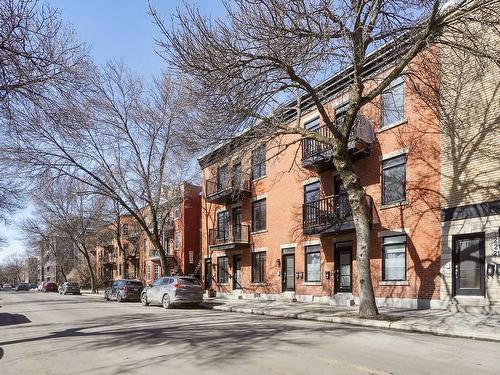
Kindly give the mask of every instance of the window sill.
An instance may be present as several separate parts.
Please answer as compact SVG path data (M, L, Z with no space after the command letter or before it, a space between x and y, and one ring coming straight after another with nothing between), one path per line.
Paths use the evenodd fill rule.
M303 286L322 286L322 282L320 281L304 281L303 284Z
M217 283L218 286L228 286L231 284L227 283Z
M268 229L263 229L265 230L253 231L249 234L254 235L265 233L268 232Z
M252 283L249 285L254 286L265 286L269 285L265 282L261 282L263 283Z
M402 281L381 281L379 282L379 286L408 286L410 285L409 281L405 280L400 280Z
M380 206L380 209L386 209L398 207L406 206L410 204L409 201L405 200L404 201L387 204L384 204Z
M259 181L267 177L267 175L265 175L251 180L253 182Z
M395 122L384 127L385 128L381 128L376 132L378 133L382 133L392 129L401 125L407 124L408 122L407 118L402 120L397 122Z

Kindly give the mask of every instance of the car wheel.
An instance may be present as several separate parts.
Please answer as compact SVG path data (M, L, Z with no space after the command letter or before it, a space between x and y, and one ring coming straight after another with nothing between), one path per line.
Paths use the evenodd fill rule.
M116 296L117 302L121 303L123 301L121 293L117 293L117 298Z
M165 309L169 309L171 308L171 304L170 299L168 294L163 295L162 304Z
M62 294L65 295L67 294L66 291L63 291Z
M107 293L104 293L104 299L107 301L109 301L109 297Z
M148 300L147 302L147 297L146 293L143 293L141 296L141 302L143 306L148 306L149 304Z

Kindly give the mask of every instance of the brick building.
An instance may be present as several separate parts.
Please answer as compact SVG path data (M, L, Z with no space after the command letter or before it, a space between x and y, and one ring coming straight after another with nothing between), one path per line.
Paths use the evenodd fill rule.
M341 183L331 162L331 154L328 147L311 139L298 140L298 136L288 135L264 144L248 144L243 147L241 136L198 159L203 172L204 199L202 206L202 243L205 287L214 289L219 295L242 298L291 299L329 302L335 304L354 304L358 295L356 264L356 241L350 209ZM435 115L413 91L408 77L402 76L394 81L378 100L362 109L349 144L361 182L371 202L372 220L372 237L371 268L377 304L406 307L439 307L440 271L439 150L438 120ZM342 95L348 82L344 72L326 80L324 91L329 93L327 108L335 113L336 121L342 121L345 99ZM328 135L328 130L321 122L316 110L303 104L301 123L306 128ZM389 63L382 57L373 57L371 63L381 77ZM290 145L283 151L278 143ZM419 69L415 62L410 68Z
M100 230L100 239L99 244L96 248L96 273L103 282L127 277L139 279L144 283L149 283L162 276L162 271L160 257L158 251L137 223L132 215L122 215L120 219L121 235L121 245L124 251L120 251L120 247L116 236L117 222L108 225ZM164 246L167 250L168 269L174 274L186 275L199 273L200 215L201 187L187 183L179 185L179 196L174 208L171 210L172 214L165 226L163 236ZM127 272L125 272L125 264L127 264ZM128 260L124 262L125 255Z

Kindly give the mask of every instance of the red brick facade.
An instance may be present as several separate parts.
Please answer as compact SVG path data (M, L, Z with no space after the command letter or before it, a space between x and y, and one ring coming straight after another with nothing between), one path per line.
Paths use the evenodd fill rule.
M319 180L321 198L329 197L338 193L334 189L335 168L325 167L319 172L301 166L301 142L296 142L276 156L276 141L271 141L267 146L266 176L251 182L250 192L226 204L210 194L210 181L217 177L217 168L224 164L233 165L235 158L241 159L243 171L251 173L251 150L224 152L210 159L202 159L204 195L202 206L202 249L204 261L205 284L221 294L237 294L243 297L280 298L284 291L283 275L284 253L293 251L295 257L294 288L295 297L300 300L331 300L338 291L340 270L336 266L336 246L347 245L352 249L352 293L355 299L358 294L356 275L355 233L352 227L328 233L308 235L303 226L304 185ZM378 302L398 306L424 306L439 298L440 251L439 192L439 145L438 122L435 116L413 92L408 77L404 84L404 119L385 129L381 129L380 99L362 109L362 115L370 122L375 138L368 151L354 163L367 195L371 198L373 210L371 266L375 292ZM249 235L249 244L221 245L209 237L209 230L217 227L217 212L228 210L228 222L233 222L232 211L235 207L241 207L241 224L252 226L252 201L266 198L266 229ZM399 155L406 155L405 176L405 199L397 204L382 205L382 161ZM384 238L406 233L405 278L397 281L383 281L382 242ZM320 280L306 282L306 245L320 244ZM265 252L265 281L257 283L252 281L252 253ZM228 257L228 282L218 283L217 257ZM343 98L337 96L328 105L333 112L342 102ZM301 120L304 125L318 114L313 111L304 115ZM233 262L241 257L241 272L235 273ZM291 135L279 142L291 143L299 137ZM235 286L234 277L240 280ZM220 232L212 231L214 237Z

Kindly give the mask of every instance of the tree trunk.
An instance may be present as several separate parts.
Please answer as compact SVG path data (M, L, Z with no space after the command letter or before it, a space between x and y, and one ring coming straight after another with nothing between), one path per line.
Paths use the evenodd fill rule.
M60 271L64 281L65 282L69 281L67 279L67 277L62 266L60 266Z
M84 256L87 263L88 268L90 273L91 283L91 289L92 293L96 293L97 292L96 283L96 279L93 268L91 263L90 256L85 252L84 251Z
M351 163L340 163L342 168L337 168L347 193L352 212L353 219L356 232L356 254L359 289L359 316L363 318L375 317L378 313L374 295L371 274L371 261L370 263L371 250L370 207L364 190L360 183L359 178L354 171Z

